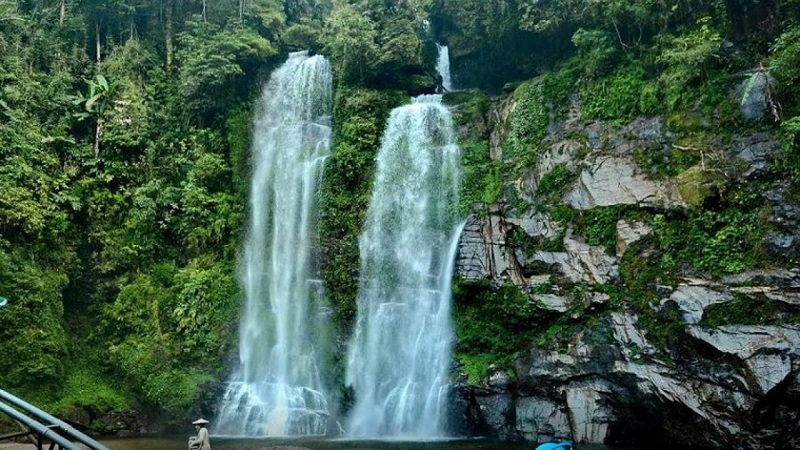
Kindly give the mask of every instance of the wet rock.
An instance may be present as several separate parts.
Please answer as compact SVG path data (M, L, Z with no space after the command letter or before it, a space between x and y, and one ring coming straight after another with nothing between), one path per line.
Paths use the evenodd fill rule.
M604 402L605 396L611 394L611 390L604 382L596 381L582 381L569 386L567 393L567 401L572 427L574 441L579 443L600 444L604 443L608 435L609 425L613 418L613 412Z
M786 185L781 185L772 189L765 194L765 198L771 202L772 202L773 220L778 223L787 223L793 226L800 218L800 207L790 202L787 198L786 192L790 187Z
M536 305L542 309L550 311L560 312L564 312L568 311L570 303L567 297L550 294L537 294L533 296L533 300Z
M522 436L526 440L537 442L566 439L571 438L571 429L567 413L556 403L544 398L530 397L522 397L516 401L516 429Z
M734 299L728 292L720 292L706 286L682 284L666 299L661 302L662 306L668 302L672 302L677 305L679 311L683 319L686 323L693 324L699 323L702 318L704 310L710 306L716 304L725 303Z
M520 227L528 236L545 239L553 239L559 235L561 228L558 223L554 221L546 214L532 212L520 218L508 218L507 223Z
M800 363L800 329L775 326L726 326L709 330L694 326L686 330L689 335L710 345L719 352L735 356L743 362L748 371L754 393L758 395L764 395L784 381L793 372L793 364Z
M610 142L611 152L617 156L632 157L637 150L644 150L652 152L659 152L667 146L667 142L664 121L662 117L638 117L630 123L624 126L618 131L614 133L610 136Z
M800 248L800 236L782 232L768 232L763 239L763 243L766 249L775 255L785 258L788 258L796 254Z
M564 164L570 172L576 171L577 154L583 149L584 144L574 139L563 139L555 142L546 150L538 156L536 163L533 167L528 168L522 181L523 186L521 196L531 203L535 203L536 200L535 195L539 184L544 176L551 171L558 165Z
M573 188L564 199L565 203L574 208L584 210L599 206L632 205L660 207L666 208L685 205L674 183L669 181L663 182L652 181L640 174L633 162L625 159L612 157L598 157L582 170L578 180Z
M707 329L697 326L692 326L687 329L688 334L711 345L720 352L733 355L743 360L747 359L759 352L771 352L786 353L800 356L800 329L787 327L746 325L737 326L731 325L712 329Z
M503 371L493 371L488 377L486 381L486 385L494 389L506 390L509 386L511 379L507 372ZM494 365L490 366L490 370L494 370Z
M446 426L447 434L458 436L477 436L486 433L488 428L481 414L480 407L475 398L474 390L466 384L466 375L453 384L448 392L448 407L446 413Z
M771 86L775 84L775 81L762 66L751 71L741 74L745 77L735 90L734 94L734 98L739 105L740 112L745 120L752 121L759 120L771 115L770 94Z
M705 403L707 398L722 398L729 390L714 384L686 377L663 365L649 364L640 364L629 362L617 361L614 368L615 372L632 376L636 383L637 389L636 397L654 396L663 404L680 405L694 421L700 421L707 434L705 436L683 437L683 439L676 435L674 440L681 442L704 442L708 445L717 446L722 444L727 436L741 434L742 428L725 414L718 414L713 405ZM745 397L734 401L743 403L736 405L736 409L746 409L747 403Z
M800 418L800 341L793 326L727 326L716 329L698 326L709 307L730 302L762 301L775 313L772 319L793 318L800 308L800 271L783 268L750 271L714 279L657 277L646 287L662 299L661 305L637 297L620 303L636 309L622 310L596 284L609 284L624 295L632 294L620 280L618 260L633 248L652 263L660 255L658 247L633 244L654 232L644 221L624 220L617 223L617 246L613 249L587 245L579 236L571 236L570 224L557 223L541 210L510 218L505 208L481 206L465 230L459 253L458 273L466 279L491 281L492 285L515 284L552 318L561 315L557 337L544 348L535 341L517 358L515 376L497 374L468 389L474 399L463 402L461 420L469 420L486 435L540 441L567 438L583 442L639 444L644 447L656 442L669 442L676 446L729 447L732 443L754 449L793 448L789 443L800 444L797 422ZM671 179L650 179L633 158L642 150L667 159L674 142L661 118L637 119L617 130L598 121L581 121L577 100L565 123L552 125L541 147L544 151L513 185L519 199L531 201L531 210L537 209L534 193L543 175L562 163L578 178L563 199L565 205L581 210L604 206L629 205L643 208L642 214L656 214L667 208L694 206L713 209L720 193L714 190L719 168L727 175L764 179L779 148L772 132L736 137L729 146L715 145L723 159L716 154ZM776 186L765 194L772 231L763 243L769 251L789 261L800 252L800 208L788 183L777 179ZM545 251L535 243L565 235L558 251ZM531 240L516 248L509 242L508 234L522 230ZM576 321L575 310L593 310L591 320ZM576 284L587 288L577 297ZM677 311L684 321L675 321L672 312ZM497 138L495 154L500 152L501 138Z
M756 270L748 271L737 274L724 276L721 280L721 283L730 286L745 286L768 285L772 287L785 288L793 288L800 289L800 270L796 269L791 270L787 269L773 269L769 270Z
M570 238L564 238L565 252L552 252L538 251L523 264L529 264L537 262L547 266L555 266L569 280L574 283L581 282L592 284L600 283L605 284L619 277L619 269L616 258L607 254L604 248L600 246L591 246Z
M78 407L71 407L66 413L63 418L65 421L85 427L87 427L91 424L92 418L90 413L86 409Z
M595 121L587 123L584 129L584 132L587 138L587 142L592 150L598 150L602 148L603 141L602 140L603 134L605 130L605 126L600 122Z
M734 164L740 168L742 177L746 178L750 178L764 175L770 167L771 162L780 151L781 149L780 143L774 139L774 134L766 132L761 132L745 137L739 137L735 138L732 146Z
M610 295L600 292L593 292L587 297L588 303L586 306L593 305L599 305L606 304L610 299Z
M146 427L142 415L137 411L130 411L126 412L110 412L101 417L99 421L103 424L105 431L120 434L144 434L150 432Z
M513 437L513 399L510 393L493 393L488 395L476 395L476 400L479 405L480 411L491 434L502 440L507 440Z
M490 275L490 270L487 251L487 246L492 245L492 242L485 242L483 232L483 222L476 215L470 215L467 220L459 240L459 246L457 254L456 267L456 271L461 278L468 282L476 282L482 280Z
M455 267L456 273L464 280L468 282L476 282L486 279L491 280L495 283L510 282L516 285L521 286L526 284L518 268L511 249L507 246L506 237L509 226L501 215L497 214L497 209L486 208L489 215L482 217L473 214L468 218L460 238Z
M641 353L646 354L652 354L656 353L655 349L647 340L644 334L636 325L638 319L636 315L628 312L624 313L615 312L611 314L611 321L614 340L621 345L623 354L626 358L630 358Z
M617 258L621 258L629 246L633 243L638 241L644 237L650 235L653 231L651 227L643 222L637 221L632 221L618 220L616 227L616 254Z

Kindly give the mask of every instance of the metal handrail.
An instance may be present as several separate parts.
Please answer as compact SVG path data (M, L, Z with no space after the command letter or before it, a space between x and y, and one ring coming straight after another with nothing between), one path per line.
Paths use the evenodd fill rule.
M50 428L36 421L8 405L4 403L0 402L0 411L8 415L19 422L27 426L31 429L35 431L41 436L50 440L57 444L62 448L68 450L82 450L81 448L73 443Z
M65 434L84 444L93 450L111 450L73 427L67 423L57 418L21 399L1 389L0 390L0 400L6 401L40 420L45 421L56 427ZM50 432L50 428L34 421L36 423L42 426ZM21 415L27 419L30 420L26 415ZM73 448L80 450L77 446ZM26 425L31 426L26 421ZM12 411L19 412L12 409Z

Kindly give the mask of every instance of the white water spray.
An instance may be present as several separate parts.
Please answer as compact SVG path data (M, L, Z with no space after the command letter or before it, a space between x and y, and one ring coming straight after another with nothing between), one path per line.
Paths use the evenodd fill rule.
M262 94L254 128L249 227L241 265L241 280L246 296L240 327L240 366L228 385L214 429L215 434L242 436L320 435L327 432L330 407L321 374L325 343L333 341L326 334L326 311L311 272L312 247L316 241L314 197L330 147L330 119L332 78L328 61L320 55L310 57L304 52L292 53L288 60L273 73Z
M355 436L390 436L429 437L442 435L444 408L447 393L453 335L450 319L450 286L458 237L461 230L456 212L458 201L460 168L452 118L438 96L420 96L412 104L392 110L377 158L376 179L364 229L360 239L360 276L357 323L349 350L346 381L354 390L355 402L346 431Z

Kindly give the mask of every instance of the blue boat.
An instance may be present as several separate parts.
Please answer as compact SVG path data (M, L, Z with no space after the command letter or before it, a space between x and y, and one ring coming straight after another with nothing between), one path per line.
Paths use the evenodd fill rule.
M558 443L545 443L538 446L535 450L573 450L572 441L563 441Z

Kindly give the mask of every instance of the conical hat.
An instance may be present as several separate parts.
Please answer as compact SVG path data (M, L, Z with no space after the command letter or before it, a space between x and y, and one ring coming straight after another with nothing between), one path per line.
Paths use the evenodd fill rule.
M209 422L208 420L201 418L200 418L191 423L198 425L208 424Z

